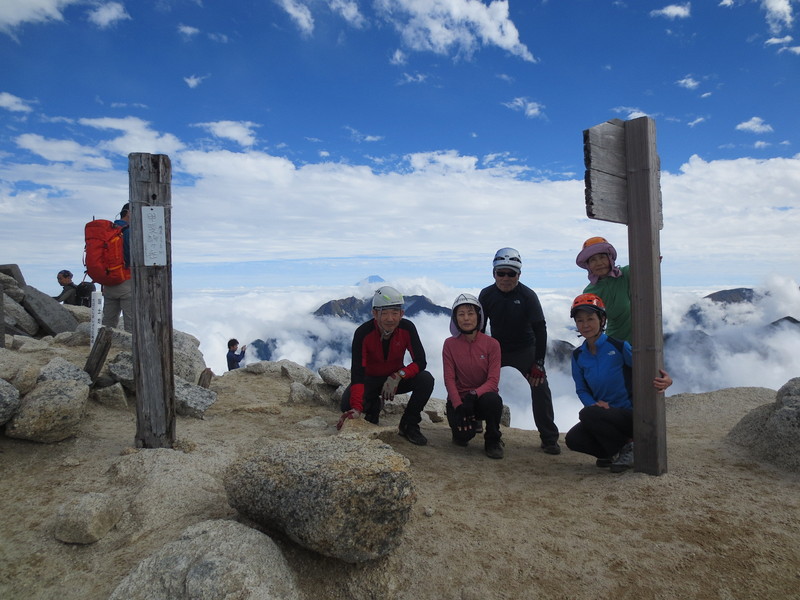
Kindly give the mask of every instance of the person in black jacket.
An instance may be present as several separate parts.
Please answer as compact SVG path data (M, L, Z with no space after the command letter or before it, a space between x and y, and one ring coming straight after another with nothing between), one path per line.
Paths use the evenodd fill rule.
M58 296L52 297L57 301L65 304L74 305L79 305L80 301L77 294L77 287L72 280L73 274L67 270L60 270L57 275L57 281L62 287L62 291Z
M427 445L427 440L420 430L421 413L429 399L434 387L434 378L426 369L426 355L415 326L403 316L404 299L400 292L389 286L384 286L375 292L372 303L373 319L362 324L356 330L353 337L351 363L351 383L343 394L341 405L343 414L337 426L340 430L346 419L360 418L362 414L367 421L378 425L380 412L385 402L392 400L395 394L412 392L399 425L399 434L415 445ZM404 359L407 351L412 361L406 365Z
M534 421L539 433L542 451L555 456L561 452L558 442L559 432L554 420L552 396L547 380L544 366L547 344L546 322L538 297L533 290L520 282L522 261L519 252L512 248L500 248L493 259L493 275L496 282L480 291L479 299L490 327L492 337L499 341L501 348L501 365L514 367L526 378L530 385Z

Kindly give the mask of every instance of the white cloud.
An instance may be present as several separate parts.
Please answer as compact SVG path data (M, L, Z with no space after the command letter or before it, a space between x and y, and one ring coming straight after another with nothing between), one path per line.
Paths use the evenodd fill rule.
M612 109L614 113L622 114L626 115L625 120L629 120L646 116L651 116L650 114L640 109L635 107L630 107L620 106Z
M413 74L403 73L402 78L398 81L398 85L412 84L416 84L425 82L427 78L427 75L419 73Z
M799 55L800 55L800 46L794 46L792 47L785 47L780 49L779 52L784 52L784 51Z
M397 66L401 66L407 64L407 57L405 53L400 49L396 49L392 55L390 59L390 64Z
M228 43L229 39L227 35L220 33L209 33L208 38L213 41L220 43Z
M734 6L734 1L732 0L722 0L719 2L719 6L724 7L730 7Z
M688 127L693 127L706 121L707 120L703 117L699 117L688 123Z
M178 24L178 30L179 34L187 38L194 37L200 33L200 29L196 27L191 26L182 24Z
M197 87L206 79L211 76L209 75L199 76L193 75L192 76L183 78L185 82L189 87L193 89Z
M522 112L527 118L542 117L545 106L540 103L532 101L524 97L518 97L509 102L501 103L505 106L513 110Z
M537 62L524 43L520 42L518 29L510 19L507 0L493 0L488 5L478 0L429 0L422 2L418 0L376 0L375 5L384 17L394 25L408 47L418 51L427 51L439 54L469 57L482 46L496 46L528 62Z
M764 149L772 145L768 142L762 141L758 141L754 143L754 148L757 149Z
M351 0L328 0L330 9L341 16L351 25L357 28L361 28L365 26L366 22L365 18L360 12L357 1Z
M90 10L88 14L88 20L102 29L107 28L123 20L130 20L131 16L127 13L123 4L119 2L110 2L100 5Z
M691 90L695 90L701 84L691 76L688 75L682 79L676 81L676 84L681 87Z
M7 92L0 92L0 107L13 112L30 112L33 110L27 101L20 98Z
M375 142L384 139L383 136L371 135L364 134L354 128L350 126L343 127L350 133L350 139L359 143L364 142Z
M759 134L772 132L773 130L772 126L764 122L764 120L760 117L755 116L748 120L749 121L742 122L736 125L736 130L750 132Z
M44 23L50 21L63 21L63 9L74 4L81 4L85 0L3 0L0 4L0 31L4 32L13 37L13 30L25 23Z
M784 45L792 42L793 40L792 36L788 35L781 38L770 38L765 41L765 45Z
M274 0L289 16L301 32L305 35L310 35L314 29L314 19L309 8L299 0Z
M160 134L151 129L149 122L133 117L124 118L83 118L79 120L79 124L101 130L121 131L122 135L110 140L100 142L98 146L120 155L126 156L131 153L138 152L148 153L171 154L183 149L183 145L178 138L171 134Z
M677 19L687 18L691 16L691 3L689 2L679 5L675 4L669 5L664 8L650 11L650 16L658 16L667 18L672 20Z
M761 0L762 9L766 12L766 20L771 32L776 34L785 29L791 28L794 20L792 5L792 0Z
M195 126L204 128L217 137L232 140L244 147L251 147L255 142L255 136L254 129L260 125L247 121L235 121L223 120L223 121L200 123L195 124Z
M111 167L111 161L105 158L97 148L83 146L72 140L60 140L48 139L36 134L23 134L16 138L15 142L19 147L29 151L49 161L72 163L83 166L106 169Z

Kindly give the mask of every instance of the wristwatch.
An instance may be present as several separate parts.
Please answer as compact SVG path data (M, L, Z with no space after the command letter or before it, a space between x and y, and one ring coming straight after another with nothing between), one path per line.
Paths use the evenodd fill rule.
M406 371L403 369L401 369L397 371L397 372L400 377L403 378L406 376Z

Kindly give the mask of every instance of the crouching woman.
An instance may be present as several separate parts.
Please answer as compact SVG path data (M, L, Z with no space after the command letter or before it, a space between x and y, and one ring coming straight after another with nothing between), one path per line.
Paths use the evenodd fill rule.
M504 454L500 425L502 413L502 400L498 392L501 364L501 348L497 340L481 332L483 321L483 313L481 305L477 298L470 294L459 294L453 305L450 329L453 336L445 340L443 348L443 370L447 396L446 412L454 443L465 447L480 429L480 421L485 420L484 447L487 457L500 460Z
M580 335L585 338L584 343L572 353L572 372L577 394L584 407L579 413L579 423L570 429L565 438L566 446L572 450L595 456L597 467L610 467L611 472L622 472L632 467L634 458L633 439L633 401L631 389L632 350L629 343L609 337L603 332L606 322L606 313L603 301L596 294L587 293L577 296L573 302L570 314ZM673 383L666 371L660 370L660 376L654 378L653 384L656 389L662 392Z

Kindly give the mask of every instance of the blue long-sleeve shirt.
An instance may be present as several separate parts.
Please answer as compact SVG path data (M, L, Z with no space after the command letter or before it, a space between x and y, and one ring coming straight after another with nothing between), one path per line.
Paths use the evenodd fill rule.
M609 340L607 334L601 334L596 343L596 354L591 354L585 341L572 357L572 374L576 387L577 396L586 407L592 405L599 401L607 402L612 407L629 409L633 408L631 395L625 383L625 377L624 366L632 367L632 348L628 342L623 342L621 353Z
M239 368L241 364L239 364L245 355L245 350L240 351L242 352L237 353L232 350L229 350L226 357L227 359L228 370L233 370Z

